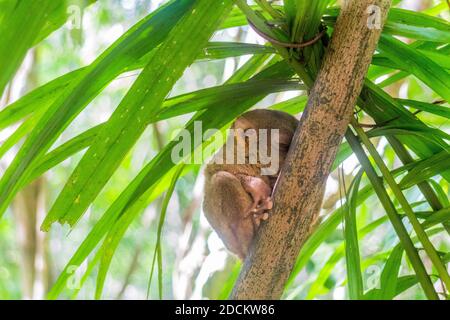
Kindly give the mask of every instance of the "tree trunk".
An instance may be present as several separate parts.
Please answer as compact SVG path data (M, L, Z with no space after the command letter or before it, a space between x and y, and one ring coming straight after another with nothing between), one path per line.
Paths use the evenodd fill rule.
M25 299L42 299L52 283L51 274L51 268L49 247L49 235L40 231L39 226L45 216L46 210L46 182L44 177L41 177L22 189L14 200L12 207L16 221L17 235L20 245L20 260L22 291L22 297ZM30 69L27 73L26 81L26 90L29 91L35 88L38 84L38 74L36 66L39 59L38 49L34 49L32 53L32 60L30 64ZM10 103L7 98L6 104Z
M318 216L323 198L323 190L338 149L352 116L354 108L381 32L380 27L385 20L390 4L390 0L346 0L343 5L335 27L332 39L316 81L311 91L309 101L296 132L274 196L274 207L267 222L262 225L231 295L231 299L277 299L281 297L286 282L294 265L299 252ZM374 22L380 23L377 28Z

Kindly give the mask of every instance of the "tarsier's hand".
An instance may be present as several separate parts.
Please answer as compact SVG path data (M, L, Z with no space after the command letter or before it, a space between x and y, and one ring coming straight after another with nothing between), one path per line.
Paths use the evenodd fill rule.
M251 195L252 199L252 203L250 207L245 211L246 216L250 216L254 218L255 223L259 226L260 221L268 219L268 210L272 209L273 203L271 197L272 189L264 180L259 177L240 175L238 175L241 181L242 187L247 193Z
M231 163L217 164L213 162L207 165L205 172L205 190L203 208L206 217L225 244L227 248L241 259L246 257L255 234L261 222L269 218L269 211L273 205L271 196L279 171L275 175L267 176L261 174L263 166L259 163L251 163L239 164ZM272 129L278 129L279 135L279 145L275 149L279 154L276 158L279 162L277 167L281 169L298 122L295 118L284 112L265 110L255 110L246 113L237 119L231 129L241 129L245 132L250 129L256 130L265 129L269 131L269 136ZM236 145L244 145L248 147L245 143L237 141ZM235 140L243 138L236 135ZM218 154L224 154L223 148ZM245 153L248 161L248 149ZM272 143L269 138L268 143Z

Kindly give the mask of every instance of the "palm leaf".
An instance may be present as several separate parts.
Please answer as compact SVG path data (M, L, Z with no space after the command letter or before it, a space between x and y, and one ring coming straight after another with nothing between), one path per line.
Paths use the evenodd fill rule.
M29 167L37 158L45 153L58 136L84 107L112 80L126 68L163 41L173 27L173 22L181 18L189 10L194 0L179 0L170 2L145 18L127 32L94 61L89 67L85 69L79 77L68 86L63 94L55 100L33 130L0 181L0 216L5 211L9 203L29 172Z

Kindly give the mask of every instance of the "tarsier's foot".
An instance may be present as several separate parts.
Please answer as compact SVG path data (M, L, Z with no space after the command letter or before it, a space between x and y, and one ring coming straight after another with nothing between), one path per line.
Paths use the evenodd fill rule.
M268 210L272 209L273 205L273 203L270 197L266 199L265 199L262 204L259 205L250 212L249 214L251 214L256 225L259 226L261 222L266 220L270 217L269 216Z
M269 197L259 201L259 203L254 203L250 212L254 214L255 215L260 215L266 212L267 211L272 209L273 205L272 199Z
M245 176L242 180L243 185L245 190L252 196L253 202L252 204L246 212L246 216L252 216L258 225L262 220L266 220L268 217L268 210L272 209L273 205L271 194L272 191L269 185L262 179L257 177Z

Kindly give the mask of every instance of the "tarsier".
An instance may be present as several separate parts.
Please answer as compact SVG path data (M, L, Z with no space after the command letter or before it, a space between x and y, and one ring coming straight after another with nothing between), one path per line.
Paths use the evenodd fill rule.
M206 218L218 234L228 249L241 259L245 258L260 223L268 218L268 211L273 207L272 194L281 169L288 152L291 141L299 121L292 116L284 112L269 110L253 110L242 115L234 123L231 128L231 135L227 142L206 167L205 172L205 186L203 208ZM232 163L228 161L227 153L229 145L234 146L233 151ZM262 149L268 153L270 162L262 161L261 154ZM258 141L257 150L251 147L251 141ZM268 172L268 168L276 167L276 171ZM260 139L263 132L268 139ZM273 143L275 135L278 140ZM245 160L242 162L242 153ZM238 149L241 155L237 155ZM250 161L254 158L258 161Z

